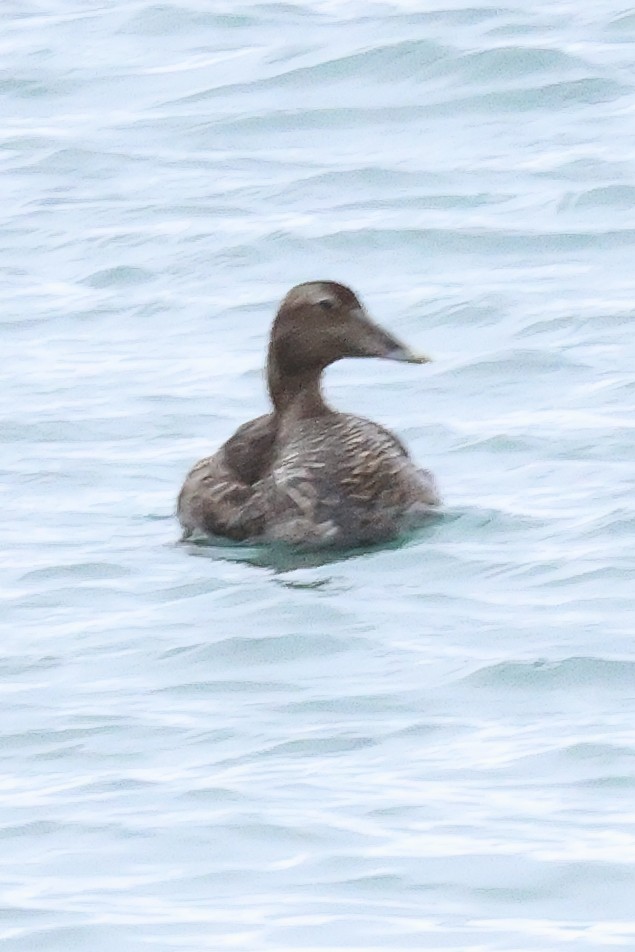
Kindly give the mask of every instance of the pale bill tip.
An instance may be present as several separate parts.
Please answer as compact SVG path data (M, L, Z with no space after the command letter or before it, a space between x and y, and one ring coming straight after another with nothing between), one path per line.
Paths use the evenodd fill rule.
M416 353L402 345L399 345L381 356L387 357L386 358L402 362L417 364L423 364L431 362L432 358L428 355Z

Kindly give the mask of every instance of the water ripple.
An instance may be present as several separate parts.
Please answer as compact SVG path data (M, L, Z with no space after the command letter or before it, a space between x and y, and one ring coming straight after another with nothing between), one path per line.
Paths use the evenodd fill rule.
M632 621L634 347L633 342L633 13L615 0L575 10L552 4L452 5L420 10L402 3L117 1L72 6L51 2L3 7L0 154L3 170L5 227L0 235L3 364L0 432L3 550L0 754L1 945L12 952L304 949L554 950L632 946L633 834L627 799L635 786ZM379 420L402 435L416 460L436 472L446 501L441 514L420 530L387 546L316 554L246 544L179 545L173 498L187 468L267 406L261 368L271 314L290 284L330 276L355 286L378 321L436 357L424 370L387 362L345 362L328 370L324 386L333 405Z

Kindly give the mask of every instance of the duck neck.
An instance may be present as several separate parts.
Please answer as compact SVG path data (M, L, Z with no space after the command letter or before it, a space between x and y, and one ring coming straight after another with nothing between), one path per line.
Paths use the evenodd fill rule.
M282 372L277 361L270 355L267 374L269 391L276 414L285 416L292 415L297 418L322 416L330 411L324 400L321 390L322 367L305 368L300 371L292 372Z

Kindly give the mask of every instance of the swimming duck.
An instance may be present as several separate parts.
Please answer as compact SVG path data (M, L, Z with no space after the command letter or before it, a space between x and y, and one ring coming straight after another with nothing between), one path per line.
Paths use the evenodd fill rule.
M323 397L320 385L323 370L339 358L372 357L421 364L428 362L429 357L418 355L372 321L359 299L349 288L331 281L314 281L293 287L283 300L273 323L268 350L267 383L274 410L242 425L215 454L198 462L187 476L179 496L177 509L185 540L195 533L228 537L234 540L278 541L303 546L351 546L389 540L405 528L418 523L440 502L433 474L415 466L402 442L386 428L369 420L330 409Z

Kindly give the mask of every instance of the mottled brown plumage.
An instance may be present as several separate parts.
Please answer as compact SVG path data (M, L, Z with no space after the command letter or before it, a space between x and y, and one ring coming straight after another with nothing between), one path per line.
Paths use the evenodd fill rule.
M439 501L433 475L414 466L403 444L392 433L369 420L333 411L324 401L320 388L321 373L330 364L343 357L378 357L416 363L426 363L428 358L418 357L371 320L352 291L338 283L321 281L298 285L286 295L273 324L268 352L267 379L274 410L243 425L214 455L198 462L187 476L178 499L178 515L186 538L196 532L239 540L281 541L304 546L361 544L391 539L405 528L421 521Z

